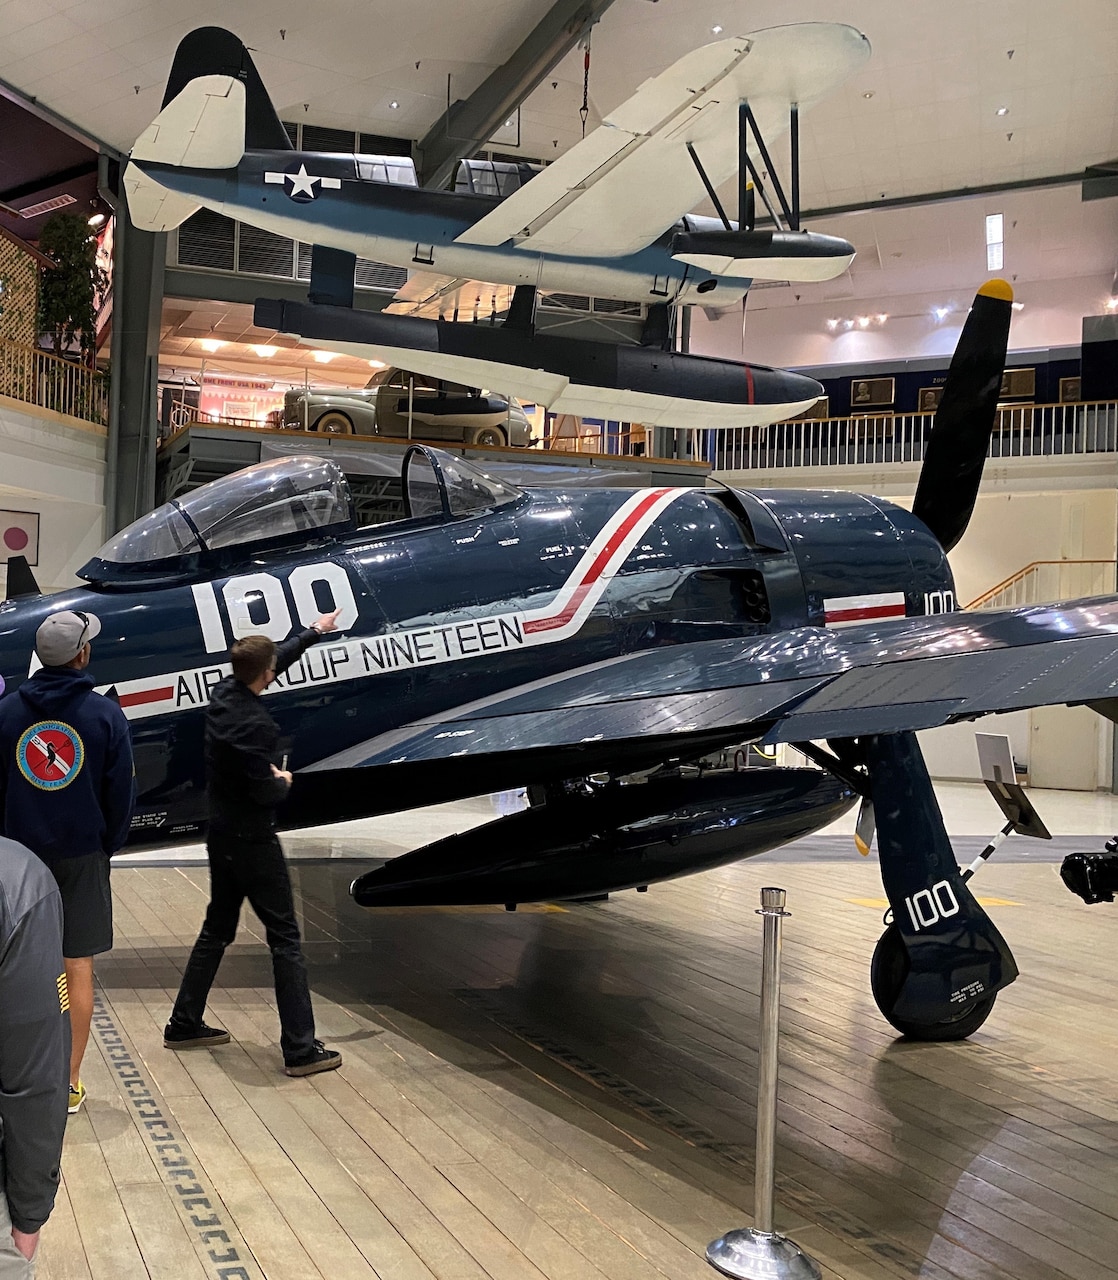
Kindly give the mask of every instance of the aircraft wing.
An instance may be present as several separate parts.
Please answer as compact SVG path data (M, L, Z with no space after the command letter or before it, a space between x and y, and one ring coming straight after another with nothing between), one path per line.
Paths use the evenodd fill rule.
M511 241L524 250L582 257L621 257L646 247L705 199L705 189L686 148L691 143L716 188L738 172L738 105L747 100L768 144L786 128L790 104L805 109L840 85L867 61L870 50L868 39L852 27L840 24L808 23L766 29L746 36L720 40L691 52L661 74L645 82L634 96L609 115L591 134L458 237L458 242L494 246Z
M389 314L402 314L431 319L447 319L474 322L489 319L491 315L503 315L511 305L513 286L492 284L430 272L411 272L408 280L395 294L393 300L385 309Z
M1118 695L1118 598L1110 597L1065 604L886 621L836 629L806 627L760 637L703 641L653 649L561 674L410 724L313 764L305 772L443 762L443 770L522 752L540 755L582 753L600 760L604 749L618 759L647 748L649 740L672 740L672 754L693 754L693 746L761 739L769 743L883 734L930 728L987 714L1054 704L1100 702Z

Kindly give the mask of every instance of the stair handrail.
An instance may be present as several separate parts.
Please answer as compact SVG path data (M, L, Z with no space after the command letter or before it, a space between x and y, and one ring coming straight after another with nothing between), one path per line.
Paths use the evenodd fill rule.
M1031 573L1045 566L1084 565L1088 564L1118 566L1118 561L1106 559L1045 559L1031 562L966 605L967 610L979 608L989 600L1018 583Z

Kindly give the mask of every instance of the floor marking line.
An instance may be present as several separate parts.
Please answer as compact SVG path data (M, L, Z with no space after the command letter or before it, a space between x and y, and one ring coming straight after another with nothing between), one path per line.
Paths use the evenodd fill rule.
M132 1112L131 1119L141 1135L164 1185L176 1194L172 1198L189 1233L201 1248L195 1248L206 1274L214 1280L264 1280L249 1248L233 1225L227 1208L203 1177L195 1154L170 1117L168 1106L144 1072L138 1056L120 1031L100 992L95 992L92 1028L104 1058Z

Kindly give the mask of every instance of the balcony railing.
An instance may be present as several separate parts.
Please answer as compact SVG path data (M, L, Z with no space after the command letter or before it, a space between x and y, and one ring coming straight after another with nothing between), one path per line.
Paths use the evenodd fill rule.
M103 426L108 424L108 383L103 374L35 348L0 339L0 395L35 405L78 419Z
M967 605L967 609L1003 609L1110 594L1115 591L1116 562L1112 560L1033 561Z
M749 428L716 428L704 433L703 454L716 471L757 471L828 466L875 465L922 461L935 416L929 413L895 414L887 413L823 419L802 419ZM1118 452L1118 401L1103 401L1071 404L1047 404L1000 408L987 455L993 459L1095 454Z

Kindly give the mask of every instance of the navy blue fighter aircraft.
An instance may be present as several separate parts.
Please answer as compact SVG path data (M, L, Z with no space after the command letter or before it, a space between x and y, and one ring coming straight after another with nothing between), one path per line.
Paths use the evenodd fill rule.
M331 462L304 457L262 463L173 500L118 534L80 572L88 585L45 598L10 572L11 599L0 608L0 670L10 689L26 676L36 627L55 608L93 610L103 622L93 662L101 689L115 691L133 726L139 799L131 845L194 840L204 831L202 712L234 638L261 631L278 641L327 610L340 609L340 632L313 647L267 691L273 712L288 738L295 783L281 818L285 828L355 818L527 784L536 803L529 810L405 855L355 881L354 895L363 905L498 902L582 897L648 884L755 854L826 825L860 797L874 807L883 880L895 914L873 963L874 996L894 1027L925 1038L961 1038L978 1026L1016 970L1007 947L960 877L913 731L1042 703L1096 703L1105 715L1118 688L1118 599L977 614L958 612L946 553L964 532L974 502L993 423L1011 313L1009 286L995 281L981 290L962 333L936 419L913 511L851 493L708 489L521 491L435 449L412 447L402 465L403 519L358 529L345 479ZM825 767L682 776L677 766L744 742L798 742Z

